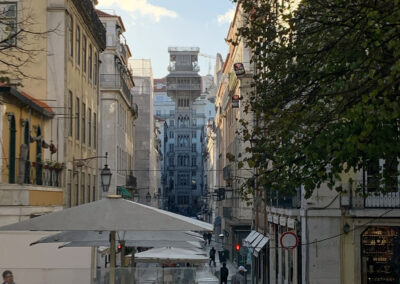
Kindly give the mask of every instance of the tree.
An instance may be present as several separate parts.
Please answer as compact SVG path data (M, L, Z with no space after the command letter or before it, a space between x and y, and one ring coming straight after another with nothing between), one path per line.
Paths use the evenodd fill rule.
M257 71L254 77L254 91L245 107L246 111L255 113L259 123L254 127L248 127L247 122L242 121L243 128L239 133L245 141L250 141L252 146L246 149L250 156L244 160L249 166L259 168L259 183L272 190L290 192L303 185L306 191L306 197L310 196L315 188L326 182L332 188L342 190L339 182L341 174L365 169L370 162L382 157L386 162L375 178L386 185L394 172L384 170L396 164L400 151L400 120L400 6L398 0L334 0L324 1L314 0L292 1L260 0L240 0L240 4L247 15L246 25L239 30L239 35L253 51L253 58ZM389 187L377 187L383 191L390 191Z
M45 48L41 48L37 43L39 43L46 37L48 33L57 31L55 29L42 31L40 28L38 22L39 19L35 19L31 12L26 9L22 9L18 12L18 6L17 2L8 2L6 3L0 3L0 82L8 82L10 78L14 79L31 78L37 78L41 77L34 74L29 73L23 68L28 65L35 63L35 58L39 52L46 52Z

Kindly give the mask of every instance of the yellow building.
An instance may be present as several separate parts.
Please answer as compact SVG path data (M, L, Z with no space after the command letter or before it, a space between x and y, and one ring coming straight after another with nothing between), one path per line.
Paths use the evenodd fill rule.
M21 83L19 90L30 94L36 99L48 102L54 113L52 119L45 120L41 126L42 135L45 141L52 143L57 150L53 155L47 152L41 157L44 161L51 160L58 165L66 165L59 175L59 186L64 188L64 205L69 207L98 199L97 186L98 128L99 112L98 107L99 85L99 55L105 47L105 29L98 17L94 6L97 1L87 0L24 0L15 3L0 1L0 9L7 12L7 20L16 24L16 29L5 34L0 34L1 38L10 37L21 29L29 30L14 38L13 45L8 49L9 57L4 57L8 54L0 53L0 57L6 58L7 62L14 63L17 57L27 60L16 69L11 66L4 66L0 68L12 83Z

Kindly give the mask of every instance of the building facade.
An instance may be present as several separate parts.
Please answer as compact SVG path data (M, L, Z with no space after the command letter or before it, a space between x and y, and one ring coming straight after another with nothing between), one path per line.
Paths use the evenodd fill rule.
M106 29L106 48L101 55L100 80L100 111L101 115L100 120L100 153L108 153L107 163L113 174L109 190L110 194L120 194L126 198L133 198L136 185L136 177L134 174L134 159L135 127L134 123L138 116L138 105L134 102L132 93L134 84L132 74L127 62L131 56L130 50L128 46L123 40L123 32L125 32L125 28L121 17L103 12L98 10L97 12L101 21ZM103 168L105 163L105 159L99 159L98 168Z
M153 76L151 62L149 59L130 59L129 64L132 69L135 83L134 92L134 99L137 103L139 108L139 115L135 129L135 172L137 176L137 191L139 195L138 201L144 204L158 206L158 192L159 184L157 180L158 176L157 170L159 157L157 149L157 142L155 138L155 124L153 106L153 101L154 97L153 90Z

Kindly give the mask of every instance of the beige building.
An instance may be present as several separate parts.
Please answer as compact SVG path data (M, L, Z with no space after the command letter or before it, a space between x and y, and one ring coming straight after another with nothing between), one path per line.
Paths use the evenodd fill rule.
M100 104L101 115L100 120L100 153L108 152L108 156L107 163L113 173L109 190L110 194L120 194L126 198L133 198L135 193L136 181L136 177L134 173L134 161L135 121L138 116L138 107L133 98L132 91L134 84L131 71L128 65L128 60L131 56L130 49L123 39L123 34L125 30L124 24L121 17L101 11L97 11L103 24L106 29L106 49L101 55L100 82L101 93ZM99 160L98 167L103 169L105 161Z
M249 96L246 94L251 92L250 84L251 80L250 51L245 46L242 39L236 44L231 43L238 41L237 31L243 23L243 13L239 5L235 12L235 16L230 26L227 36L227 41L229 48L229 52L226 58L222 71L222 79L217 93L216 100L217 113L215 119L215 127L217 151L216 158L216 166L217 170L216 181L216 193L224 191L217 203L217 211L215 221L216 231L224 236L222 241L224 249L228 250L232 258L237 264L244 265L246 257L241 255L233 248L237 244L241 244L243 239L249 234L252 226L252 207L248 205L240 196L239 190L245 180L252 175L252 169L248 170L238 169L237 164L229 161L226 154L231 154L238 158L239 153L245 154L244 150L247 145L242 142L235 132L241 128L239 120L242 119L252 122L252 115L245 114L244 110L243 101ZM247 74L239 78L235 75L234 68L234 63L243 63ZM243 99L239 100L235 97Z

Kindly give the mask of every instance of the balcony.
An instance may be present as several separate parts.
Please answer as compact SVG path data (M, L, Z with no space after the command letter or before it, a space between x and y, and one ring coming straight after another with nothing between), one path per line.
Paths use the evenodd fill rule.
M286 209L297 209L301 207L300 190L299 190L296 195L285 194L277 192L274 192L268 196L267 205L271 207L281 208Z
M129 102L131 102L131 92L122 75L118 74L101 74L100 77L100 87L103 89L113 90L117 90L121 91Z
M357 181L349 184L350 200L349 206L354 209L371 208L400 208L400 185L396 184L390 189L383 193L376 191L379 190L384 190L385 186L376 182L364 183L361 181Z
M134 175L130 174L128 176L127 174L126 181L126 187L129 188L136 188L137 186L137 179Z
M136 120L138 117L138 106L137 104L132 102L131 105L131 110L132 114Z
M171 64L168 67L168 71L171 72L198 72L200 71L200 67L196 64L190 65L178 65L173 63L169 63Z
M183 90L200 90L201 88L200 84L186 84L172 83L167 85L167 89L168 91Z

